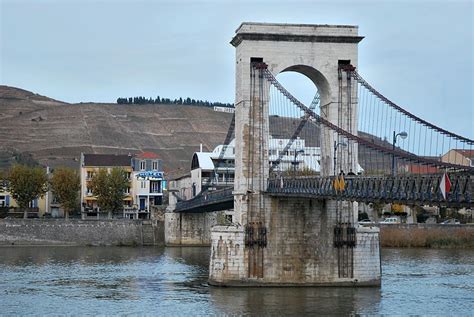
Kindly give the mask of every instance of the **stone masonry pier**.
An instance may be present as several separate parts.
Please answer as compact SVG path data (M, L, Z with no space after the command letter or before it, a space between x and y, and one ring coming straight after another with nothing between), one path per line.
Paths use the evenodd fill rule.
M210 273L210 281L211 285L236 286L373 286L380 285L380 255L379 230L376 226L371 228L357 227L355 247L351 248L334 248L334 235L335 211L327 208L323 202L315 200L290 198L288 199L272 199L272 206L267 219L267 245L264 249L264 256L258 259L262 261L262 272L258 272L259 265L249 264L253 253L258 249L257 245L250 248L246 244L244 227L226 226L217 226L212 228L212 237ZM255 278L249 278L248 275L260 275Z

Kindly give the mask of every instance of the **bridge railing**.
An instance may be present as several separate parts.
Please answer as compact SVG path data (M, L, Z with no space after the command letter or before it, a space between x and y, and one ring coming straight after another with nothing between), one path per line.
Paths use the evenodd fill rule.
M212 191L205 191L200 193L194 197L192 199L178 202L175 209L175 212L198 212L201 208L205 208L207 211L211 211L213 205L217 206L217 205L229 203L229 202L233 203L233 195L232 193L234 189L233 187L229 187L224 189Z
M414 205L435 205L455 207L471 207L473 201L474 181L471 175L463 174L450 176L452 186L445 199L440 190L441 175L417 175L389 177L385 176L345 176L342 186L338 178L338 186L335 186L336 177L285 177L269 179L267 191L271 195L290 196L301 196L336 199L364 202L372 202L377 201L391 203L402 203Z

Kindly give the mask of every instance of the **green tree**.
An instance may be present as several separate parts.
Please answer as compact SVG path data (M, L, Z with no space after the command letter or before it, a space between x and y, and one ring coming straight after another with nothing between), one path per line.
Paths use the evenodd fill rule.
M23 165L15 165L10 169L8 177L9 185L9 190L12 196L17 202L20 208L24 209L24 218L27 218L27 208L29 207L29 203L34 199L44 196L48 189L47 175L44 169L39 167L30 167Z
M93 194L97 197L97 202L102 210L106 210L109 214L109 218L111 218L113 212L117 212L123 208L123 200L125 196L125 192L129 185L127 174L123 168L114 168L108 173L106 169L100 169L99 172L94 175L91 180L91 186Z
M68 168L57 168L54 172L51 181L51 185L53 193L58 201L64 209L65 213L65 218L68 219L69 217L69 213L73 211L77 207L80 188L80 178L79 173L75 170Z

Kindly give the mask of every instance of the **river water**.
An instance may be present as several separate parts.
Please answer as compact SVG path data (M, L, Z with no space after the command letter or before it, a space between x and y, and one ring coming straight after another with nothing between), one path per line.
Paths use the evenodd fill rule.
M198 315L265 315L272 316L312 314L348 315L353 314L376 314L469 315L474 314L474 250L386 249L382 251L383 279L381 288L216 288L207 285L209 248L187 248L65 247L2 247L0 251L0 315L97 315L143 314L164 316L171 315L193 316Z

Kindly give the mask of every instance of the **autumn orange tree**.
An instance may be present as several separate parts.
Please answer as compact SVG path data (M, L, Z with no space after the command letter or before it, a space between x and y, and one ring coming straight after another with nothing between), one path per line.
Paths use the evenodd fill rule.
M78 202L80 187L80 178L79 173L75 170L68 168L58 168L54 170L53 175L51 179L51 187L54 195L59 203L62 207L65 213L65 218L68 219L70 213L78 206Z

